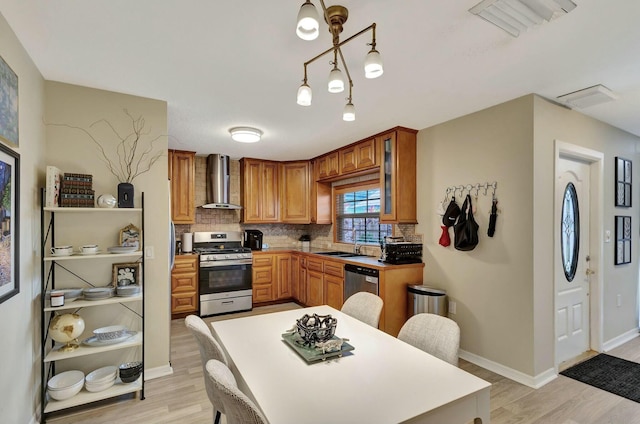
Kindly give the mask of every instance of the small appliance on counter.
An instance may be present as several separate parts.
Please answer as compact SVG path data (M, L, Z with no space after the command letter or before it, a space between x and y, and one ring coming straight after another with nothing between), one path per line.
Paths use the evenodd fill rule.
M302 242L302 251L308 252L310 249L310 235L305 235L307 234L303 235L298 240Z
M384 243L381 243L381 255L379 262L394 264L403 264L422 263L422 253L423 245L420 243L407 242L401 237L386 237Z
M244 247L248 247L252 250L262 250L263 238L263 233L258 230L245 230L244 241Z
M184 253L188 253L192 252L193 233L183 233L181 237L181 251Z

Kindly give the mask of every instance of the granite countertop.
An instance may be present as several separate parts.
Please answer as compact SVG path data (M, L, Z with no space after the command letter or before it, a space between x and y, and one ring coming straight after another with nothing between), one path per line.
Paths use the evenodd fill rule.
M399 265L384 263L378 261L378 256L339 257L328 255L322 255L321 253L326 252L337 251L335 250L310 247L307 251L297 247L270 247L259 251L252 251L254 255L283 252L296 252L312 254L318 258L329 259L340 262L357 264L380 269L385 268L414 267L425 267L424 263L405 264Z

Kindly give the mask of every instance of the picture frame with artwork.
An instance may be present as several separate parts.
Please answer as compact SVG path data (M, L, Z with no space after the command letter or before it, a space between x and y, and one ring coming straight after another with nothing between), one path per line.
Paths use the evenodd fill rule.
M140 285L142 277L142 266L141 262L134 262L130 263L116 263L112 264L112 284L114 288L132 285Z
M120 230L119 237L119 246L135 247L138 251L141 247L142 233L140 229L133 224L130 224Z
M632 240L631 221L631 216L615 216L615 244L614 261L615 265L631 263Z
M18 294L20 290L19 266L20 238L19 214L20 162L20 155L0 142L0 304Z
M18 102L19 98L18 83L18 77L8 64L0 56L0 140L14 147L19 147L19 111Z
M615 207L632 207L632 162L627 159L619 157L615 157Z

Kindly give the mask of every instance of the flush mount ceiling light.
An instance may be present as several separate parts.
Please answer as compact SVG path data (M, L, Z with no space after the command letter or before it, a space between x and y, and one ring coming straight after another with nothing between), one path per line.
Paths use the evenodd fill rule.
M352 122L355 118L355 108L352 102L352 93L353 83L342 52L341 47L353 39L370 30L372 31L372 41L366 45L372 46L365 59L364 68L366 78L377 78L383 74L383 66L380 54L376 49L376 40L375 36L376 22L341 42L339 36L343 29L343 24L348 20L348 9L338 5L326 7L323 0L319 0L329 31L332 35L333 46L304 63L304 80L297 93L297 104L304 106L311 106L312 91L307 82L307 66L326 54L334 52L334 59L329 63L332 67L329 77L328 86L328 92L337 93L344 91L345 84L339 64L338 57L348 80L349 93L343 114L343 120ZM318 13L310 0L306 0L299 10L296 32L299 37L304 40L312 40L317 38L319 30Z
M576 4L570 0L484 0L469 10L469 12L482 18L506 31L514 37L518 37L520 33L541 24L545 21L549 21L569 12L575 8Z
M619 99L617 95L607 88L601 85L598 85L556 97L559 101L567 104L572 107L580 109Z
M238 142L249 143L258 142L263 134L261 130L255 128L249 127L233 127L229 131L233 140Z

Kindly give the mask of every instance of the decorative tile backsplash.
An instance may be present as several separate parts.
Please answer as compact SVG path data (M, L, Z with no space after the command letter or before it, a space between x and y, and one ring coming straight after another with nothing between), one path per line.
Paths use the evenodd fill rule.
M176 225L176 239L180 240L182 234L188 232L211 231L243 231L247 229L253 229L260 230L263 234L263 242L273 247L301 248L300 236L307 234L311 236L311 246L315 248L322 248L332 250L350 251L353 247L351 244L333 243L333 225L305 224L240 224L240 210L205 209L196 207L196 224ZM195 175L196 183L195 204L198 206L206 203L206 156L195 156ZM240 162L236 160L230 160L230 201L234 204L241 204L240 193ZM396 225L393 230L397 236L403 236L409 240L421 239L421 235L415 235L415 225ZM360 252L373 256L380 256L380 246L363 246ZM349 183L372 178L367 176L341 181L340 184Z

